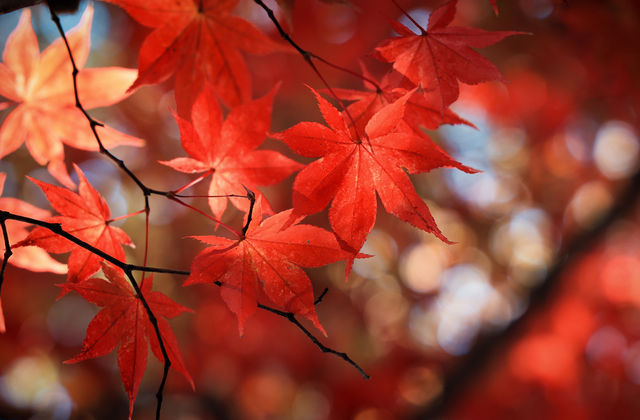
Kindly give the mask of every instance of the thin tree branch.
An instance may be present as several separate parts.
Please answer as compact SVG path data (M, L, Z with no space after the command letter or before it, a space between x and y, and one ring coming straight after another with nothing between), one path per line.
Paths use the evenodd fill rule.
M73 242L77 245L101 257L124 270L147 312L150 321L154 327L160 345L164 360L164 370L160 386L156 395L157 400L156 419L159 420L163 396L163 392L170 366L170 361L157 325L157 320L143 296L131 271L151 272L188 275L187 271L150 267L146 267L148 238L149 196L153 194L166 197L183 205L187 205L177 198L176 192L155 190L145 184L127 167L125 163L105 148L96 128L104 125L91 117L80 102L79 95L77 77L79 70L76 64L69 44L59 18L50 3L48 3L51 16L66 47L71 62L75 101L75 105L85 117L98 144L99 151L115 163L138 187L144 196L146 220L147 224L145 236L145 256L144 267L125 263L85 242L63 230L59 224L46 222L31 218L0 211L0 219L4 226L4 221L8 219L15 220L43 227ZM325 346L296 319L294 314L280 311L258 303L258 307L286 318L302 331L324 352L336 354L355 367L365 378L370 378L363 370L344 353L338 352ZM356 73L332 64L320 58L297 47L284 31L271 11L270 16L278 28L281 34L285 34L290 43L300 52L328 89L344 109L349 118L354 120L310 59L313 57L335 68L357 75ZM247 222L243 228L245 234L251 220L252 212L255 201L255 195L248 190L247 198L251 201ZM256 1L269 13L270 9L259 0ZM362 78L377 86L375 82L362 76ZM7 257L3 261L3 272L7 261ZM318 299L319 303L326 291Z
M247 220L245 225L242 229L242 235L244 236L246 233L252 220L252 216L254 208L256 198L254 192L250 190L245 186L246 187L244 187L247 193L246 198L249 199L250 203L250 207L247 214Z
M339 352L321 343L318 338L313 335L310 331L299 322L294 313L284 311L258 303L258 308L262 309L287 319L299 329L324 353L334 354L352 366L362 375L364 379L370 379L370 376L354 361L344 352ZM314 301L314 305L319 305L328 291L328 288L325 288L318 298ZM218 281L213 283L219 287L223 287L222 282Z
M253 0L256 4L263 8L283 39L296 49L311 68L316 74L332 96L339 104L350 121L358 138L362 138L356 125L355 120L348 109L337 95L313 62L312 59L316 59L332 67L346 72L350 74L355 75L375 86L378 92L382 90L376 82L364 76L352 71L331 63L309 51L302 49L290 36L283 28L276 17L272 9L267 6L262 0ZM366 133L362 133L367 140Z
M362 74L335 64L309 51L305 50L298 45L283 28L275 16L274 12L261 0L254 0L254 2L264 9L270 19L278 31L282 38L301 54L307 62L307 57L315 59L323 63L328 66L352 75L375 86L378 92L382 92L378 83Z
M141 302L154 329L155 334L158 339L160 348L163 358L164 367L163 368L163 375L156 396L157 401L156 410L156 420L160 419L161 408L163 400L163 393L171 364L171 362L163 341L157 320L146 300L144 297L142 292L135 279L131 270L124 270L127 276Z
M330 353L339 357L352 366L366 379L370 379L370 376L344 352L339 352L324 345L307 329L300 323L293 313L289 312L285 312L280 310L263 305L259 303L258 307L283 317L287 319L295 325L324 353Z
M17 215L6 211L0 210L0 225L4 226L6 220L13 220L42 227L58 235L95 254L116 266L120 268L126 273L131 273L135 271L160 273L182 275L188 276L190 271L153 267L140 266L126 263L112 256L71 234L63 229L60 224L47 222L21 215ZM322 352L336 354L348 363L355 367L367 380L369 377L360 366L355 363L346 353L339 352L324 345L298 321L293 313L281 311L277 309L258 303L259 308L281 316L287 319L295 325L310 338L312 342L318 346ZM318 305L327 293L328 289L325 289L316 300L313 304ZM221 288L222 283L218 281L214 283ZM3 263L4 264L8 258L5 257ZM136 290L137 284L133 286ZM4 240L8 243L8 238ZM8 245L6 249L11 249ZM7 252L5 249L5 256Z
M325 288L321 294L319 296L314 302L314 305L317 305L322 302L322 301L324 297L327 293L328 292L328 288Z
M2 265L0 269L0 294L1 296L1 291L4 279L5 270L9 259L13 254L11 248L6 225L6 218L0 218L0 224L2 231L5 249L3 257Z
M462 398L464 394L477 378L486 372L493 360L525 332L527 323L544 309L552 299L559 288L562 279L566 272L576 264L580 258L595 247L603 239L605 232L615 223L636 207L640 199L640 170L633 175L624 191L619 195L614 205L590 228L574 236L557 256L554 263L529 295L529 301L528 310L518 319L514 321L500 333L481 338L472 349L446 377L444 382L443 391L438 399L417 414L415 419L423 419L442 418L451 407Z
M421 32L423 36L427 34L426 30L419 24L414 20L414 18L399 5L396 0L391 0L394 5L415 25Z
M67 50L70 61L72 65L72 72L75 102L75 105L82 113L88 121L91 130L98 144L99 152L105 155L124 171L127 175L140 189L146 197L152 194L167 196L169 192L156 190L148 187L127 167L123 160L121 160L104 147L103 143L97 131L96 127L100 126L104 126L104 124L92 118L85 109L79 99L78 83L77 78L79 71L74 58L67 38L58 16L50 2L47 2L52 20L54 22L63 41Z
M14 214L6 211L0 210L0 225L2 226L5 243L5 256L0 274L0 287L4 276L4 272L8 258L7 249L9 257L11 254L11 250L6 229L6 220L14 220L39 226L49 230L54 233L71 241L77 245L103 258L124 271L145 309L150 322L153 326L164 360L164 368L163 375L159 389L156 395L157 401L156 420L159 420L162 401L162 395L168 372L170 366L170 362L158 325L157 320L133 276L132 271L136 271L179 274L188 274L188 272L177 270L139 266L127 264L63 230L60 224L46 222L28 217Z
M185 275L189 275L189 271L179 270L166 268L148 267L125 263L88 243L64 230L59 223L51 223L25 216L15 214L0 209L0 222L7 220L14 220L33 225L42 227L68 240L115 265L125 271L138 271L159 273Z
M187 188L199 182L213 171L209 171L182 187L175 191L164 191L148 187L139 177L128 168L124 161L117 157L104 146L96 127L105 125L91 117L82 104L79 98L79 94L77 77L80 71L77 66L67 38L58 15L54 9L55 2L47 1L51 17L65 45L72 67L72 75L74 91L75 105L81 112L84 116L89 124L94 137L98 145L99 152L104 155L112 161L136 184L143 194L145 198L145 213L150 212L148 197L151 195L163 196L169 199L173 197L179 197L178 193ZM221 198L225 196L217 196Z

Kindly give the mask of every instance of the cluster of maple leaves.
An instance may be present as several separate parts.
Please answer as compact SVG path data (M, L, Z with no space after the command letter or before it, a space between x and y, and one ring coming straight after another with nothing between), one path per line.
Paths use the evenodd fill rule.
M176 119L186 156L160 162L178 171L198 175L185 189L209 177L208 202L213 221L219 222L229 202L247 214L242 232L230 228L227 236L196 236L207 247L194 258L185 284L219 284L223 300L238 319L240 332L259 302L268 302L287 312L309 319L320 331L324 332L316 313L312 285L302 267L317 267L345 259L347 277L376 221L377 196L387 212L448 243L408 176L446 166L471 173L476 171L454 160L422 131L446 124L470 124L448 108L458 98L458 82L474 84L503 78L495 66L471 48L488 46L516 32L492 32L450 25L456 14L456 0L450 1L431 12L426 28L407 15L416 27L415 32L398 22L392 24L398 35L377 45L373 56L393 66L379 81L363 67L364 90L328 89L321 92L312 90L325 123L303 121L280 133L270 133L272 105L278 86L259 99L251 98L251 75L241 52L256 54L293 51L290 45L270 39L249 22L232 14L236 0L159 0L152 9L140 0L107 0L123 8L141 24L153 28L140 49L138 70L119 68L83 68L88 54L92 8L89 4L78 26L66 37L79 72L77 80L78 98L85 109L114 104L144 84L154 84L175 77ZM114 226L108 205L76 165L77 193L64 163L63 144L85 150L99 150L97 142L82 111L76 107L72 68L62 39L40 52L28 9L6 43L0 71L0 95L6 98L3 107L12 107L0 129L0 159L25 144L35 160L49 171L64 187L30 179L40 187L58 215L52 216L17 199L1 198L2 209L57 223L67 232L119 260L126 261L122 245L134 245L125 232ZM92 252L42 227L28 231L9 220L7 229L16 255L9 261L26 269L68 273L62 294L73 291L103 308L90 323L80 353L70 363L110 353L118 345L118 363L130 403L130 416L147 361L147 341L155 355L162 360L161 348L145 309L122 271ZM193 383L179 353L177 341L166 320L189 310L152 289L152 277L143 278L141 290L158 321L161 335L173 367ZM293 208L276 213L257 187L278 183L298 170L292 189ZM104 126L96 127L106 149L118 145L142 146L144 141ZM267 136L280 140L302 157L318 158L305 166L275 151L259 149ZM327 208L332 231L300 223L304 217ZM65 267L45 253L70 253ZM321 95L330 91L342 111ZM91 277L101 269L107 279ZM220 101L229 110L225 116Z

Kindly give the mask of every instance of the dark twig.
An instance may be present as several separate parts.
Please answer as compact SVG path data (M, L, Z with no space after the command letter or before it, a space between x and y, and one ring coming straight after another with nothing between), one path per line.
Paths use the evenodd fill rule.
M2 226L5 238L5 245L11 254L6 231L5 224L6 220L14 220L39 226L49 230L54 233L97 255L123 270L126 274L139 299L145 308L148 317L154 329L164 360L164 367L163 376L157 395L157 402L156 420L159 420L160 410L162 402L162 394L170 365L170 361L159 329L157 324L157 320L133 276L132 271L152 272L189 275L189 272L185 271L150 267L138 266L125 263L67 232L57 223L50 223L0 210L0 223ZM3 277L5 264L8 258L6 256L3 261L2 276Z
M189 276L189 271L152 267L140 266L126 263L106 253L86 242L67 232L57 223L51 223L28 217L14 214L6 211L0 210L0 225L4 226L6 220L14 220L42 227L66 239L104 259L128 273L135 271L183 275ZM370 377L345 353L338 352L324 345L311 333L298 322L293 313L285 312L270 307L262 304L258 304L259 308L276 314L282 316L287 319L295 325L309 337L313 343L317 345L323 352L335 354L342 358L357 369L365 378ZM328 289L325 289L313 304L319 304L327 293ZM222 286L222 282L214 282L218 286ZM132 286L136 289L138 284ZM4 240L8 243L8 237ZM5 256L4 260L8 260Z
M317 305L322 302L322 301L324 297L327 293L328 292L328 288L325 288L323 291L316 300L315 299L314 305Z
M421 33L423 36L427 34L426 30L414 20L414 18L399 5L396 0L391 0L394 5L421 31Z
M250 203L250 207L247 214L247 220L245 225L242 229L242 235L244 236L246 233L248 229L252 219L252 215L255 203L256 198L254 192L250 190L245 186L246 187L244 187L247 193L246 198L249 199Z
M31 218L0 211L0 219L4 225L4 221L8 219L15 220L43 227L58 235L67 239L124 270L147 312L149 319L153 326L160 345L164 360L164 370L160 386L156 395L157 401L156 419L159 419L163 396L163 392L170 366L170 361L157 325L157 320L143 296L131 271L150 272L189 275L188 271L150 267L146 267L148 235L148 224L146 229L145 260L145 266L139 266L125 263L85 242L63 230L59 224L46 222ZM99 151L115 163L138 187L144 195L146 221L148 222L150 208L148 197L153 194L163 196L184 205L178 198L175 192L152 189L147 186L128 168L124 162L105 148L97 131L96 127L104 125L92 118L84 108L79 99L77 77L79 70L76 65L71 49L61 24L60 20L50 3L49 8L52 20L55 24L65 44L71 62L75 101L75 106L83 113L98 144ZM324 352L336 354L352 365L365 377L369 377L363 370L344 353L338 352L325 346L298 321L293 314L280 311L258 303L259 308L281 315L286 318L300 329ZM284 31L271 11L270 16L280 31L303 56L343 108L353 123L353 119L310 59L313 57L332 67L357 75L349 70L343 69L297 47ZM248 218L242 232L244 235L249 226L255 201L255 194L248 190L247 197L251 202ZM259 0L257 0L269 14L270 9ZM365 80L377 86L375 82L361 76ZM7 257L3 261L3 273ZM318 300L318 303L326 292L325 290Z
M261 0L254 0L254 2L264 9L270 19L278 31L282 38L301 54L307 62L309 57L315 59L328 66L352 75L375 86L377 91L380 93L381 89L378 83L362 74L335 64L309 51L305 50L298 45L283 28L275 16L274 12ZM314 67L314 70L317 74L317 71Z
M159 273L183 275L189 275L189 271L171 269L167 268L148 267L125 263L71 234L64 230L59 223L52 223L0 210L0 221L10 220L14 220L33 225L42 227L68 240L126 271L138 271Z
M164 371L160 387L156 395L158 402L157 406L156 419L159 419L164 389L170 365L169 359L157 325L157 321L151 309L146 302L132 274L132 270L138 270L143 272L143 279L145 272L158 272L189 275L189 272L178 270L147 268L149 236L149 219L150 213L149 196L153 194L162 196L193 209L177 198L176 193L169 191L162 191L150 188L145 184L128 168L124 162L105 148L96 128L104 124L91 117L82 104L79 98L78 81L79 70L76 64L67 38L58 16L50 1L48 4L52 20L55 24L64 43L72 66L72 75L74 91L75 105L82 113L88 122L91 130L99 148L100 153L105 155L124 171L127 176L137 185L142 192L144 197L145 229L145 239L144 262L142 267L124 263L62 230L60 225L50 224L33 219L29 222L46 228L66 238L123 269L127 273L128 277L146 309L149 319L153 325L161 348L164 360ZM244 235L251 219L251 213L255 199L254 193L248 190L247 198L251 199L251 206L247 224L243 229ZM230 229L230 228L217 220L216 222ZM231 228L231 232L237 233Z
M260 304L258 304L258 307L283 317L287 319L295 325L324 353L328 353L336 355L352 366L366 379L370 379L370 376L344 352L339 352L328 347L323 344L307 329L300 323L293 313L289 312L286 312ZM323 297L324 293L320 296Z
M153 195L163 196L169 199L176 197L189 197L191 196L177 194L178 193L200 181L214 171L212 169L207 172L176 191L164 191L148 187L127 167L124 161L120 159L107 149L105 148L96 128L96 127L105 125L94 119L85 109L79 99L79 94L77 78L80 71L77 66L67 38L58 16L54 9L55 5L50 2L48 4L52 20L55 24L67 50L70 61L72 65L72 73L75 101L75 105L82 113L85 117L96 140L100 153L105 155L119 167L139 188L143 194L145 206L144 210L148 220L150 209L148 196ZM228 195L207 196L211 198L246 197L233 194Z
M430 405L416 415L415 419L423 419L442 418L448 409L461 399L464 393L481 374L486 371L499 352L505 351L508 346L525 332L527 323L543 310L549 303L562 282L563 275L583 256L601 241L605 233L615 222L623 217L635 207L640 199L640 170L633 175L624 191L619 195L617 201L602 218L589 229L575 236L556 257L555 261L537 287L530 293L528 309L521 317L513 322L505 329L501 333L484 337L478 341L471 351L446 378L441 396Z
M163 341L161 338L161 331L160 333L158 322L150 307L144 297L141 290L136 281L131 270L124 270L127 276L141 302L154 329L155 334L159 340L159 344L163 359L164 366L163 367L163 374L160 385L156 394L157 403L156 408L156 420L160 419L161 408L163 400L163 393L171 364L171 362Z
M9 258L13 255L11 248L6 225L6 218L0 218L0 224L2 231L5 249L3 257L2 265L0 269L0 296L1 292L6 268Z
M368 82L375 86L378 92L382 90L376 82L362 75L334 64L300 47L289 35L283 28L276 17L272 9L267 6L262 0L254 0L254 2L263 8L283 39L287 41L291 46L295 48L320 79L331 95L339 104L347 116L355 131L358 138L362 137L358 131L355 120L347 108L340 99L317 68L312 59L316 59L332 67L346 72L359 77L363 80Z
M70 61L72 65L72 72L74 91L75 105L82 113L88 121L91 130L98 144L99 152L105 155L124 171L127 175L141 190L146 198L152 194L167 196L170 193L149 188L128 168L124 162L105 148L97 131L96 127L100 126L104 126L104 124L92 118L88 113L80 102L77 78L79 71L72 53L70 46L59 18L52 6L50 2L48 4L52 20L55 24L62 39L66 47ZM145 200L145 205L149 204Z
M354 361L344 352L339 352L322 344L316 337L297 320L294 313L282 311L265 305L258 302L258 308L262 309L285 318L288 320L301 330L323 353L331 353L341 358L346 362L351 365L366 379L370 379L370 376ZM326 287L324 290L314 303L315 306L320 303L328 291ZM223 286L222 282L216 280L214 284L219 287Z

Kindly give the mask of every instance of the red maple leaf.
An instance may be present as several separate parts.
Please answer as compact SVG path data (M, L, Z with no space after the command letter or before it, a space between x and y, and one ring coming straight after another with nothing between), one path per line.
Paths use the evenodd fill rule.
M113 351L118 344L118 361L124 386L129 398L129 418L131 418L134 403L147 363L147 341L158 360L164 360L154 328L140 299L124 276L123 271L105 262L101 267L107 279L91 278L81 283L67 283L62 286L64 292L75 291L87 300L104 308L90 321L80 354L64 363L75 363L80 361L105 355ZM173 301L161 292L152 291L152 276L142 279L141 290L143 295L157 319L160 333L172 367L182 374L193 387L193 382L183 362L176 339L166 318L173 318L184 312L191 312L191 310Z
M372 81L378 83L378 88L365 80L364 85L366 90L362 91L350 89L333 88L333 91L340 100L355 101L347 107L355 122L357 128L361 133L373 115L385 106L395 101L415 88L414 84L398 72L392 71L384 75L379 82L362 64L361 66L363 76ZM442 114L439 99L431 92L425 92L417 89L406 102L406 111L404 115L405 122L416 129L423 127L430 130L436 129L443 124L464 124L474 126L469 122L463 119L448 108Z
M64 163L63 143L82 150L98 150L98 145L84 115L76 108L72 76L72 68L65 45L60 38L40 53L36 36L31 25L30 10L24 10L18 25L6 41L3 57L4 63L0 63L0 95L8 99L7 105L17 104L6 116L0 128L0 158L12 153L25 142L32 157L41 165L48 164L49 171L58 181L69 187L74 187ZM90 4L86 9L79 24L67 36L77 67L82 71L77 75L80 101L86 109L111 105L129 96L124 92L135 78L135 70L116 67L82 69L89 54L89 39L93 9ZM106 148L120 145L143 145L143 140L125 134L106 126L96 127Z
M302 122L276 136L298 153L306 157L322 157L304 168L296 177L293 188L293 203L296 215L312 214L320 211L330 203L329 218L334 232L347 248L355 253L361 248L376 219L376 191L386 211L423 230L434 234L443 240L447 241L437 226L424 201L416 192L405 170L409 173L427 172L437 167L454 167L469 173L476 172L451 158L425 135L408 127L402 122L405 108L411 92L379 111L368 121L363 137L348 127L344 115L316 93L320 110L329 127L313 122ZM349 272L352 259L347 268Z
M67 273L67 266L53 259L44 249L34 246L27 246L18 248L12 249L12 255L8 263L27 270L39 272L50 272L60 274ZM10 197L4 197L0 199L0 209L15 214L34 218L43 219L50 216L49 212L18 199ZM25 224L11 220L6 221L7 234L10 242L15 243L25 238L28 234ZM0 333L6 331L1 301L0 299ZM0 173L0 195L2 195L6 176L6 173ZM4 241L0 239L0 254L4 254L5 248Z
M126 233L118 227L111 226L111 217L109 208L106 202L89 183L79 167L74 166L79 179L78 193L30 178L29 179L41 188L52 206L61 215L48 218L47 222L60 223L61 227L69 233L122 261L126 260L122 244L134 246ZM34 245L39 246L50 252L57 253L71 252L68 261L68 282L80 282L87 279L100 269L102 258L89 251L42 227L35 227L23 241L19 242L16 246Z
M67 266L53 259L44 249L34 246L26 246L13 249L9 263L18 267L32 271L41 272L50 272L60 274L67 273ZM21 215L42 220L50 216L50 212L18 199L10 197L2 197L0 200L0 209L14 214ZM11 220L7 220L6 223L8 236L11 243L16 243L26 238L28 234L27 227L24 223L18 222ZM0 195L2 195L6 176L6 173L0 173ZM0 241L0 253L4 253L4 241Z
M511 35L519 34L521 32L505 31L487 31L475 28L448 26L452 21L456 12L456 0L452 0L430 13L426 30L414 21L421 34L414 34L410 29L398 22L394 22L393 29L401 36L383 41L376 49L376 55L384 61L393 62L393 68L416 84L420 84L425 92L433 91L437 98L439 107L442 111L458 98L458 80L469 85L492 80L504 80L499 70L488 60L472 49L489 46Z
M152 7L147 0L105 0L123 8L142 25L155 29L144 41L139 54L139 74L131 89L141 85L159 83L175 73L175 92L179 113L186 116L205 80L212 83L217 93L226 105L233 106L249 100L251 96L251 81L248 69L240 50L255 54L265 54L280 50L286 52L289 48L274 42L246 20L229 14L236 6L238 0L161 0L153 2Z
M277 152L268 150L255 150L264 140L269 131L273 98L277 87L262 98L241 105L232 109L223 122L221 110L212 88L207 84L195 102L191 116L192 124L176 115L181 134L181 140L183 147L190 157L177 158L163 163L179 171L189 173L211 173L211 181L208 193L211 196L230 195L245 196L246 192L244 186L252 190L257 186L276 184L296 170L302 169L303 165L292 160ZM219 219L227 207L227 198L209 198L209 205L214 215ZM231 202L242 211L248 211L248 201L242 198L230 197Z
M263 220L261 207L257 201L253 214L254 217L245 235L232 239L215 236L197 236L193 237L210 246L199 253L192 262L191 273L184 285L219 282L221 286L221 296L231 311L235 313L238 319L240 333L242 334L246 319L256 311L258 296L265 297L283 310L308 318L319 329L325 333L316 315L312 286L309 278L300 267L317 267L344 259L352 255L341 249L333 234L321 228L308 225L291 223L292 210L283 211Z

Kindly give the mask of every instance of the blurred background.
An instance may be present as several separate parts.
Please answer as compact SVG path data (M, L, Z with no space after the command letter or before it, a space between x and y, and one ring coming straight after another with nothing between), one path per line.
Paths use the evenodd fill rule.
M637 418L640 408L640 222L638 173L640 88L640 4L634 0L530 0L498 1L499 16L487 1L460 0L454 25L528 32L479 51L497 65L509 82L464 86L453 109L477 127L444 126L427 134L458 160L483 172L471 175L445 168L412 177L416 190L427 202L440 228L455 244L449 245L382 212L362 251L375 257L357 262L347 283L341 263L309 271L317 293L330 288L317 310L328 337L321 340L328 346L348 353L372 378L367 381L341 359L323 353L289 322L264 311L248 320L243 338L238 336L236 320L213 287L181 287L183 277L156 275L155 287L195 311L170 321L197 387L194 393L180 375L170 372L162 418L186 420L206 419L375 420L418 418L493 419L556 419ZM127 417L127 400L114 355L67 366L62 362L78 354L88 323L99 309L73 293L56 300L64 275L30 272L9 265L1 292L8 331L0 337L0 419L110 419ZM269 2L299 45L332 62L357 71L360 59L379 77L389 68L367 57L375 45L392 35L388 20L406 20L390 0L296 1L287 17L275 2ZM92 110L92 115L121 130L147 140L145 151L122 147L114 151L149 186L163 190L177 189L191 179L156 162L184 155L171 109L175 109L171 82L144 87L113 108ZM313 97L305 86L324 87L309 67L295 53L248 57L255 97L264 95L278 80L284 82L274 104L272 131L280 131L304 120L322 121ZM151 197L150 265L186 269L202 246L184 236L214 233L208 220L161 197ZM151 30L134 23L121 9L96 1L89 67L118 66L136 67L138 47ZM143 198L136 186L103 156L66 148L67 162L77 162L117 216L143 209ZM42 192L23 175L54 183L47 170L37 166L24 147L0 161L0 171L8 174L3 196L16 197L45 209L50 208ZM153 418L162 365L151 359L135 405L134 418ZM127 253L129 262L142 263L144 245L144 216L119 222L138 246ZM58 36L45 7L33 7L33 24L43 48ZM264 11L249 0L240 2L235 12L278 39ZM292 177L279 185L263 189L276 211L289 208ZM426 26L429 13L442 2L398 1L417 21ZM318 64L331 86L360 89L360 79ZM0 16L0 39L4 42L17 23L20 11ZM268 139L263 146L303 161L278 142ZM79 13L62 17L66 30L74 26L87 3L81 3ZM306 219L308 223L328 227L326 211ZM224 221L240 227L239 213L228 210ZM192 199L189 204L206 210L205 199Z

